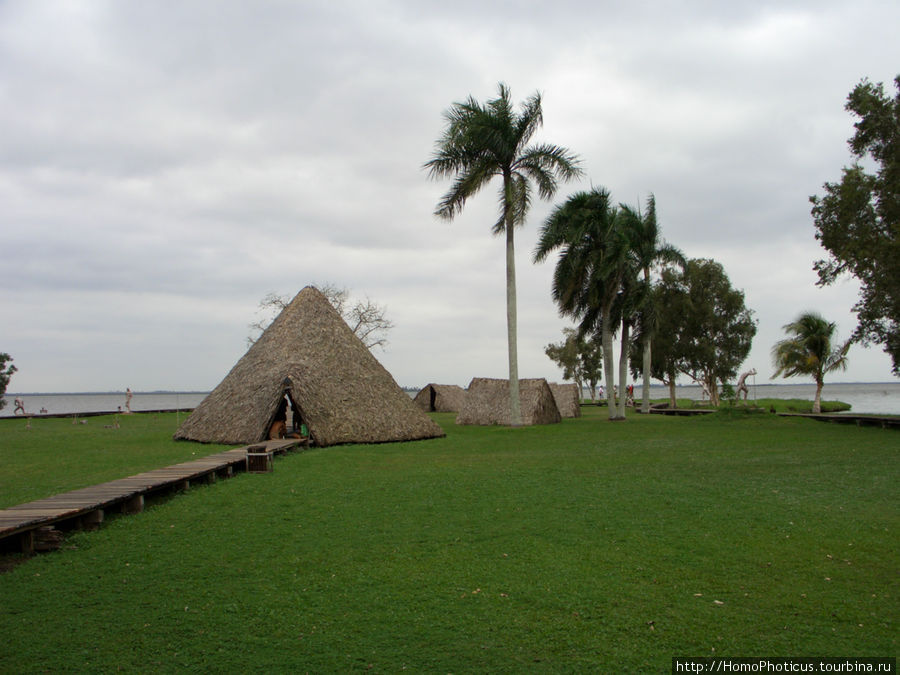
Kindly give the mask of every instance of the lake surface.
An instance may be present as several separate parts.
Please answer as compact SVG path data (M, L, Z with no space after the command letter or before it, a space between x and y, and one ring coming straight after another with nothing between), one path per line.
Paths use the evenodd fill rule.
M114 393L8 394L4 396L7 403L0 413L0 417L14 416L14 399L19 396L25 404L25 409L28 414L40 415L43 408L47 414L65 414L95 412L116 412L120 406L125 411L125 392ZM193 409L207 396L208 392L162 392L142 393L134 392L130 409L135 412L157 410Z
M23 399L27 413L38 415L43 408L49 414L66 414L92 412L115 412L120 407L125 408L125 392L112 393L8 394L4 397L8 403L0 412L0 417L12 417L14 412L14 398L18 396ZM881 383L826 384L823 393L823 400L839 400L850 404L852 414L889 414L900 415L900 381ZM131 407L133 411L191 409L197 406L209 392L154 392L144 393L134 392ZM766 398L797 399L814 400L815 384L750 385L749 401ZM680 398L701 399L701 389L696 386L678 386L675 394ZM651 385L651 398L660 399L668 397L668 389L660 385Z
M838 400L852 405L850 412L856 414L887 414L900 415L900 382L870 383L830 384L826 381L822 394L822 400ZM770 384L754 385L750 384L747 398L748 402L766 398L815 400L815 384ZM676 386L676 397L681 398L700 400L703 392L698 385ZM652 399L668 399L668 388L660 385L650 385L650 395ZM635 398L639 399L639 386L635 386Z

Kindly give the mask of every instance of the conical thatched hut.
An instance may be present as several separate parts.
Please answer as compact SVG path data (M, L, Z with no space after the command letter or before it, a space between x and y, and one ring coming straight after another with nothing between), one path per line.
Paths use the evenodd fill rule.
M369 443L412 440L444 436L443 432L399 387L388 372L353 333L322 293L312 287L305 287L288 305L212 392L200 404L175 433L175 438L226 444L251 444L267 439L274 421L285 415L285 401L293 408L295 424L299 421L306 425L312 442L320 446L348 443Z
M560 413L563 418L572 418L581 416L580 403L580 397L577 384L572 383L568 384L550 383L550 387Z
M414 400L425 412L459 412L466 398L466 390L456 385L443 385L430 383L418 392Z
M465 402L456 420L457 424L472 425L510 425L509 396L509 383L508 379L474 378L469 385ZM562 419L549 386L545 379L540 379L520 379L520 402L523 425L558 423Z

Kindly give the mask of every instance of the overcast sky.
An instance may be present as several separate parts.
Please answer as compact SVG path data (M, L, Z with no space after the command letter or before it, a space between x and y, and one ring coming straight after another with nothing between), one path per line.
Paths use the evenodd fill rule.
M18 368L10 392L208 390L215 386L242 355L258 303L269 291L291 296L308 284L330 282L386 306L394 325L387 350L374 352L401 385L420 386L431 381L466 385L473 376L506 377L504 241L489 234L498 212L494 185L476 196L449 224L431 215L448 183L431 182L423 169L444 126L442 114L455 100L492 98L503 80L517 103L538 90L543 96L544 126L535 140L564 145L581 156L585 179L562 186L553 202L535 202L526 226L517 232L520 376L560 380L561 373L542 351L570 323L559 318L549 292L554 260L536 266L530 262L538 228L554 205L590 185L606 187L617 201L638 205L654 192L663 236L690 257L718 259L760 323L752 352L742 369L757 367L757 384L770 379L770 348L797 313L812 308L838 323L840 338L852 333L857 287L852 279L819 289L812 264L824 254L815 240L808 199L852 161L847 146L854 121L843 108L848 93L863 78L890 84L900 70L900 3L890 0L614 2L224 1L173 2L0 0L0 351L11 353ZM879 347L852 348L849 369L830 381L891 381L890 360Z

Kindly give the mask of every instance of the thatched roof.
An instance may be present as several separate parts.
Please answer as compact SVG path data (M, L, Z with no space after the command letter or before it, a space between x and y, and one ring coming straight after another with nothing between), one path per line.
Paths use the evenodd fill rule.
M459 412L466 398L466 390L456 385L445 385L430 383L418 392L414 400L425 412Z
M444 436L443 432L399 387L388 372L353 333L322 293L311 286L303 289L279 315L219 384L200 404L175 433L175 438L227 444L248 444L264 440L286 393L291 397L308 429L313 442L320 446L348 443L367 443L412 440Z
M550 383L550 387L560 413L563 418L572 418L581 416L580 403L581 399L577 384L572 383L566 384Z
M457 418L457 424L480 425L510 425L509 396L509 379L474 378L469 385L466 400ZM545 379L519 379L522 425L557 423L562 420L550 388Z

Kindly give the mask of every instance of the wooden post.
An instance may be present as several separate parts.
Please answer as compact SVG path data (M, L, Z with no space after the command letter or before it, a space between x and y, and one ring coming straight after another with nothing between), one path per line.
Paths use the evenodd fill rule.
M34 534L32 530L24 531L19 535L20 547L21 552L26 555L34 555Z
M144 506L144 498L143 494L138 494L123 502L122 507L122 513L131 514L143 512Z
M104 512L101 508L88 513L81 517L81 526L85 529L92 529L98 527L104 521Z

